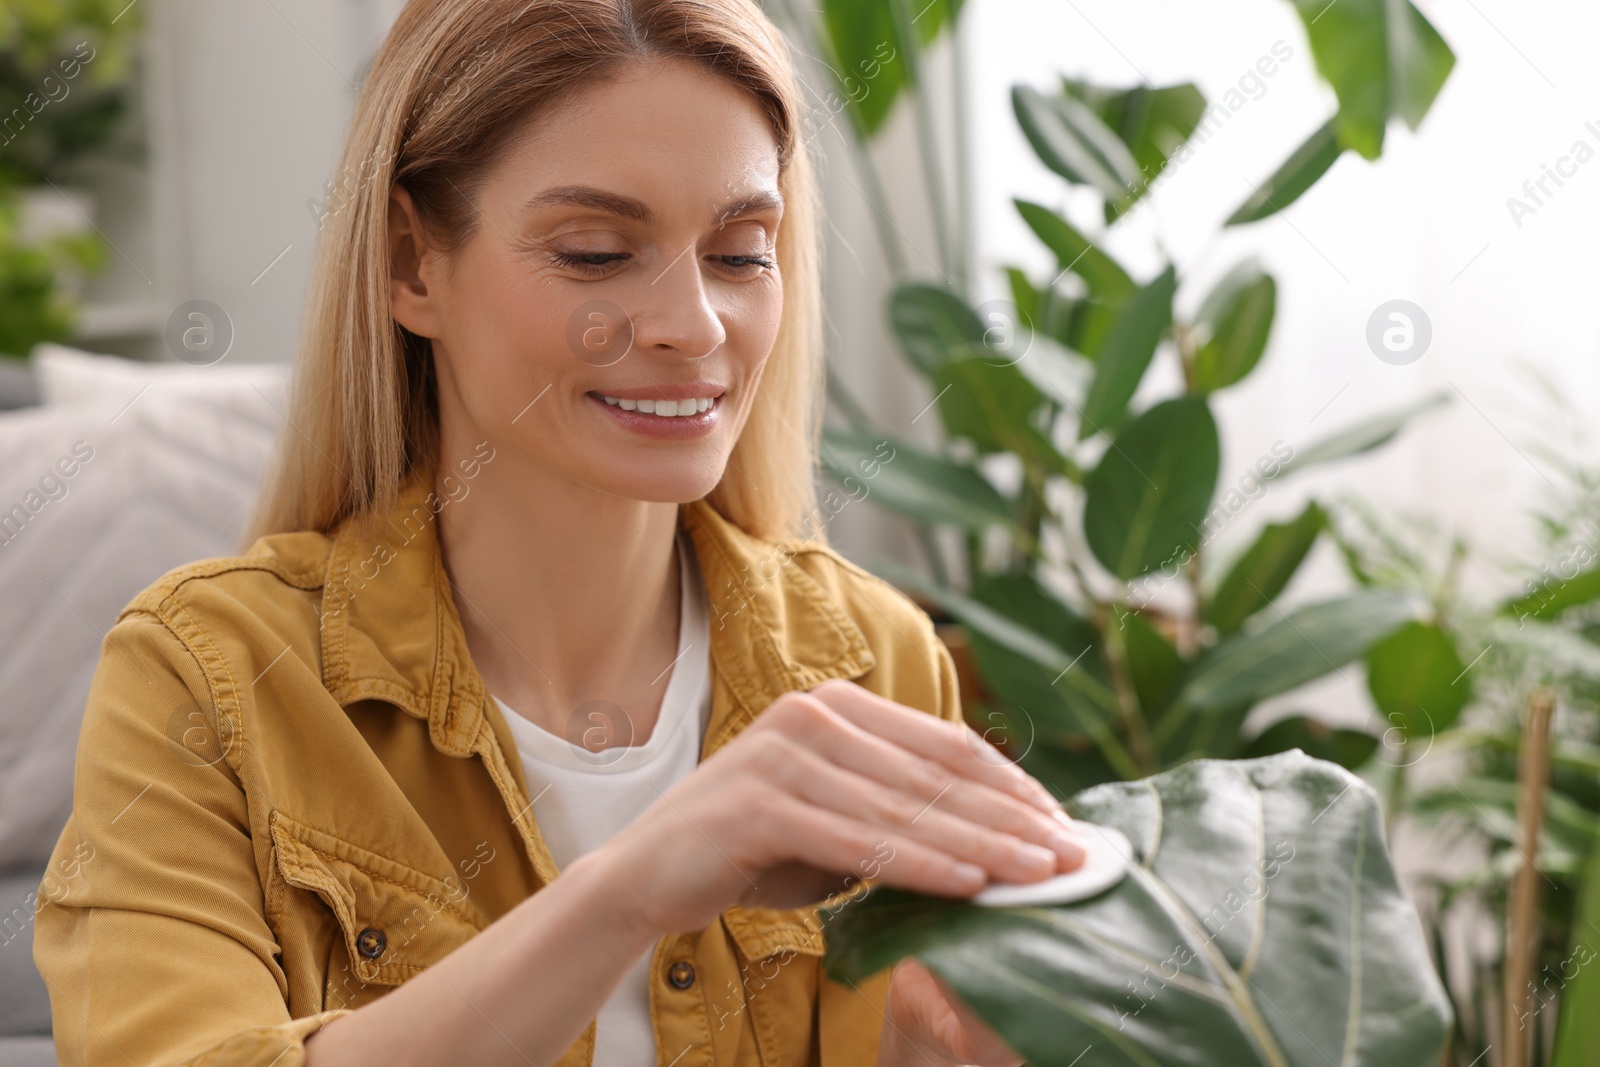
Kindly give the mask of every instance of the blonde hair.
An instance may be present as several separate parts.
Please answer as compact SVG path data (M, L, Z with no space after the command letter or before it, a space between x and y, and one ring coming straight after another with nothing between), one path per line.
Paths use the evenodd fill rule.
M632 59L674 57L698 63L754 95L771 123L779 148L779 186L786 204L777 239L777 260L785 291L781 324L727 472L707 498L720 513L754 536L775 539L807 526L816 504L814 477L822 401L816 183L801 127L803 106L784 39L752 0L410 0L366 72L344 149L340 177L319 209L322 233L291 382L290 408L272 466L243 539L244 548L268 533L310 530L326 533L348 517L386 513L410 473L439 459L437 389L430 342L395 323L389 309L388 208L392 184L408 190L431 239L448 253L464 245L476 231L475 193L492 165L526 121L577 89L616 74Z

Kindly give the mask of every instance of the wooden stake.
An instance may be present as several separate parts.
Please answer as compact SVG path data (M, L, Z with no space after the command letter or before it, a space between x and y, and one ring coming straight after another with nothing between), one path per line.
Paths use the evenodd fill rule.
M1540 686L1528 697L1522 742L1519 748L1517 812L1520 826L1522 861L1515 874L1508 899L1505 959L1502 971L1504 1010L1502 1067L1528 1067L1531 1044L1537 1032L1528 1009L1528 986L1532 980L1538 949L1538 914L1541 876L1537 862L1549 768L1548 741L1555 700L1553 692Z

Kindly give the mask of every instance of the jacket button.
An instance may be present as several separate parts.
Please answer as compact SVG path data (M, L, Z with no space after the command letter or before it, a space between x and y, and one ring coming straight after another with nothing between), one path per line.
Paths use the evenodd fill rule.
M385 951L386 945L386 936L382 930L369 927L361 931L357 939L357 947L362 956L368 959L375 959Z
M695 972L692 964L686 961L678 961L671 966L668 973L669 982L676 988L682 990L690 988L695 980Z

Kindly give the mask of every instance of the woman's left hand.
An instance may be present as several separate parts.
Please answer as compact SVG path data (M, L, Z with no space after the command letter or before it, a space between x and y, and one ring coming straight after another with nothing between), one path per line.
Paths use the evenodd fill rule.
M893 970L877 1065L881 1067L924 1067L931 1062L937 1067L956 1065L982 1067L1023 1067L1025 1061L978 1018L923 965L913 957L902 960Z

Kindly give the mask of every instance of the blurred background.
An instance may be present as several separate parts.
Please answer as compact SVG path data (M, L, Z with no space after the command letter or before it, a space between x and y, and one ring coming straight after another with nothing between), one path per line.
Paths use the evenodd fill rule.
M831 385L823 508L812 531L922 601L959 659L969 721L1061 794L1203 756L1248 757L1296 746L1356 769L1385 796L1394 846L1458 1009L1448 1063L1600 1063L1600 977L1580 964L1600 951L1600 529L1600 314L1600 72L1587 52L1600 33L1600 8L1542 0L966 0L766 0L800 56L827 202L826 309ZM401 5L393 0L0 0L0 473L0 861L7 908L33 890L69 806L72 745L100 638L128 598L171 565L231 552L276 431L321 218L350 186L335 162L364 69ZM27 921L0 922L0 1035L0 1061L49 1046L22 958Z

